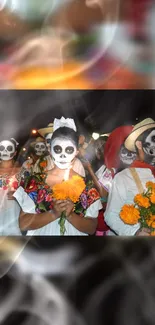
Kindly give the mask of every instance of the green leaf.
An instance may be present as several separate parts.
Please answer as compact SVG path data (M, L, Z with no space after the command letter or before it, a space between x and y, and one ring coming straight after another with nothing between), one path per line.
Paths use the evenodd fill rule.
M38 208L41 210L46 212L47 210L43 202L42 201L39 205L38 203Z

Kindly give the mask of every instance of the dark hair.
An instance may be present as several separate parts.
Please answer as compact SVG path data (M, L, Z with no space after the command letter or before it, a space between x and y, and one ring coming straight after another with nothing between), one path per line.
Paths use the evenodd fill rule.
M8 140L15 146L15 150L17 150L18 145L14 139L12 139Z
M30 146L29 145L28 151L28 155L35 155L35 151L34 147Z
M51 144L52 142L52 141L59 137L60 138L61 138L65 139L70 140L74 143L77 148L78 148L78 136L77 131L76 133L73 129L66 127L60 127L60 128L53 132L53 134L51 138Z

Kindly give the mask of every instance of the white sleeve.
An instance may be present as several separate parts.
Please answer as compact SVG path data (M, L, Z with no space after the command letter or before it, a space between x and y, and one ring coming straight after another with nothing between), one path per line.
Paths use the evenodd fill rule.
M35 205L33 201L24 190L21 186L20 186L14 194L13 196L15 197L21 208L23 212L28 213L36 213L35 209Z
M113 181L112 188L109 195L106 210L104 216L105 221L110 228L118 235L121 236L131 236L135 235L135 234L140 227L139 223L132 225L125 224L121 219L119 215L122 207L123 207L123 205L127 203L126 200L126 192L127 190L124 183L120 180L120 178L116 175Z
M87 209L85 217L97 218L98 217L99 211L100 210L103 208L100 200L97 200L97 201L90 205L91 206Z
M78 158L76 158L73 164L73 170L82 177L85 177L85 170L82 163L81 162Z

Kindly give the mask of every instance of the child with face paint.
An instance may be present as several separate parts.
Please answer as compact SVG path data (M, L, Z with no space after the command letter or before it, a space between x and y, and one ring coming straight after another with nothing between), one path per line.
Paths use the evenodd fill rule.
M107 208L105 214L105 221L109 226L117 235L122 236L150 236L148 229L140 229L140 224L130 225L126 224L122 221L120 217L120 213L122 208L125 204L134 204L134 198L136 194L139 194L146 190L146 184L148 181L155 182L155 167L149 163L150 155L153 151L154 145L152 140L152 149L151 146L150 139L154 140L153 135L154 137L155 123L151 118L147 118L141 122L136 125L130 133L124 143L126 149L137 154L137 157L131 165L131 166L123 170L115 176L114 181L113 179L112 188L108 200Z
M20 227L22 231L28 230L27 235L60 235L60 231L59 220L61 215L65 210L66 216L65 226L66 230L65 235L69 235L73 236L80 235L84 236L94 234L97 226L97 218L99 210L103 208L99 198L99 195L90 197L90 202L87 207L85 216L76 214L73 210L74 208L74 203L68 200L64 200L54 201L54 206L52 211L37 214L35 204L21 186L19 188L14 195L21 206L22 212L21 210L19 221ZM78 152L78 139L77 132L74 120L61 118L60 120L55 119L54 124L54 130L51 143L51 153L54 164L54 168L47 172L46 182L52 189L54 185L59 184L65 179L66 171L68 175L68 179L72 178L73 175L76 175L72 168L75 159Z
M16 200L14 199L13 194L17 189L20 182L21 177L20 168L17 168L14 163L14 157L15 157L18 144L15 139L11 138L10 140L4 140L0 142L0 161L1 159L0 166L0 236L11 236L22 235L19 226L18 220L20 212L20 207Z

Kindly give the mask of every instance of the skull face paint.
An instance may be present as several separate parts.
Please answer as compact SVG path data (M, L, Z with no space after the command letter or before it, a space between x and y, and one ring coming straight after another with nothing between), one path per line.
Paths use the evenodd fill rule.
M56 139L52 141L51 148L51 152L53 160L56 166L61 169L66 169L70 167L77 153L77 149L74 143L70 140L69 140L62 138L56 138Z
M51 144L51 142L52 134L54 133L50 133L46 135L45 138L47 148L50 153Z
M16 151L15 145L10 141L8 140L3 140L5 141L1 141L0 144L0 159L4 161L9 161L9 160L13 159L14 155Z
M120 152L120 156L119 154L121 162L125 165L130 166L136 158L137 155L135 154L137 153L131 152L125 148L124 144L121 148Z
M38 156L42 156L46 151L46 146L44 142L39 142L35 144L34 151L35 149L35 154Z
M154 129L152 130L151 130L149 134L147 134L146 138L144 138L142 142L143 150L146 156L146 160L152 165L155 165L155 129Z

